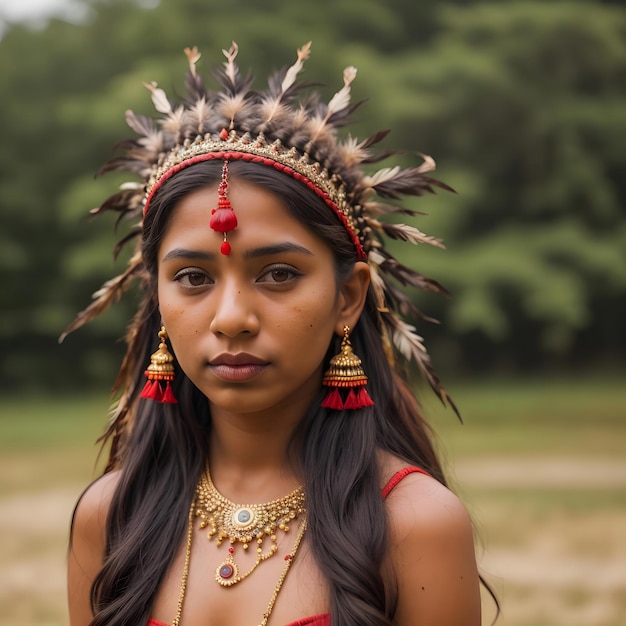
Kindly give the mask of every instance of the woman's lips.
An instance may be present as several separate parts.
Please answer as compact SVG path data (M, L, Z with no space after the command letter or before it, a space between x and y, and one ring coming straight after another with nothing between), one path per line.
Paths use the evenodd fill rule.
M212 373L217 377L227 382L245 382L259 375L269 364L268 362L249 354L241 353L235 355L224 353L211 360L208 365Z

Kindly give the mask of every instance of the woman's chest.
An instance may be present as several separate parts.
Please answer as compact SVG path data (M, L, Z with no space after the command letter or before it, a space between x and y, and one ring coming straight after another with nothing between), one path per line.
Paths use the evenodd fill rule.
M329 606L327 585L310 552L305 538L294 554L297 533L295 529L278 537L276 553L261 560L253 544L246 551L239 543L232 546L226 542L219 546L215 540L209 541L203 531L195 531L190 552L184 544L160 586L151 614L152 617L166 624L173 624L180 612L179 626L260 626L265 614L271 612L267 626L285 626L306 617L327 613ZM188 574L184 576L187 561Z

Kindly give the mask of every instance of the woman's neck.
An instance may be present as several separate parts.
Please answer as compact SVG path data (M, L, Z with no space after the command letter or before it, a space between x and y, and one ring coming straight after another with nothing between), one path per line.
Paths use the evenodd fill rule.
M266 412L253 414L233 414L211 406L212 426L210 449L210 471L215 485L224 496L240 503L257 503L282 497L299 485L300 481L287 458L287 450L290 438L307 407L293 407L289 410L278 411L274 409Z

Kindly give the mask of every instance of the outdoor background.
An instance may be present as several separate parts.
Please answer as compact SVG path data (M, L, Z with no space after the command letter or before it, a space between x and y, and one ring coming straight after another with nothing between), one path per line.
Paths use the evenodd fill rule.
M299 45L314 41L303 79L323 83L329 98L342 84L341 73L346 64L359 67L353 97L368 100L355 115L358 136L392 127L386 147L400 150L403 164L419 164L418 151L435 157L439 176L458 191L417 200L415 226L444 239L449 250L417 248L403 258L446 285L453 297L422 297L417 304L442 324L419 323L437 368L464 416L463 427L424 390L419 392L437 430L453 482L475 519L481 568L502 601L504 626L626 626L626 9L621 1L321 0L69 0L31 1L37 11L26 11L29 0L0 1L0 626L65 625L65 553L71 508L81 489L98 473L96 440L106 421L111 383L124 348L120 339L133 309L133 295L58 346L57 337L100 285L125 267L125 253L115 262L111 250L131 225L115 226L113 217L88 218L88 213L127 179L114 176L94 177L118 141L133 136L123 122L126 108L150 114L150 96L141 83L155 80L170 93L182 93L186 61L182 48L197 45L203 54L200 67L207 80L233 38L239 43L241 70L254 69L259 87L270 70L292 63ZM493 605L485 599L485 626L494 617Z

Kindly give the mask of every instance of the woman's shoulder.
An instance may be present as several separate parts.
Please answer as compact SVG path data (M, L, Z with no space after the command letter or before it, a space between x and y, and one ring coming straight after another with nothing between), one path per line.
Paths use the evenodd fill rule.
M111 502L120 478L120 471L114 471L103 475L88 486L81 494L76 505L72 521L72 537L83 537L98 544L104 545L105 527Z
M383 490L387 493L386 502L390 523L391 539L400 541L417 533L421 538L426 534L466 533L469 529L471 537L471 522L467 511L463 503L450 489L428 474L422 471L417 471L404 461L391 455L382 455L380 459L383 482Z
M471 522L465 506L455 494L431 476L418 473L408 473L400 480L389 494L386 500L392 529L400 538L418 531L421 537L426 533L430 534L463 532L471 528Z
M395 486L386 499L386 505L389 522L389 557L398 579L399 602L397 615L399 624L410 623L475 624L474 617L465 622L468 616L480 615L479 582L475 558L473 530L470 517L465 506L455 494L431 476L420 473L407 473ZM399 467L392 461L385 475L392 476L407 466L406 462ZM456 598L452 606L445 599Z
M104 475L95 481L83 491L74 510L72 521L68 562L68 599L71 624L90 624L93 617L91 605L91 589L93 582L102 566L106 542L106 523L112 499L120 477L119 472L112 472Z

